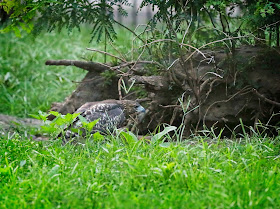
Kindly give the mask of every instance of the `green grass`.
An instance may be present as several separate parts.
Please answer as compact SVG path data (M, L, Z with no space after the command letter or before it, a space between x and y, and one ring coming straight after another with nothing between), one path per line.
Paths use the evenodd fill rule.
M83 26L81 32L75 31L69 36L65 30L59 34L55 32L51 33L42 34L35 38L30 35L24 35L20 39L13 34L0 34L0 44L1 48L0 53L0 113L15 115L22 117L38 113L38 110L47 111L50 107L51 103L62 101L74 90L77 84L71 81L81 81L86 72L80 69L74 67L52 66L46 66L45 61L49 59L58 59L91 60L97 62L103 62L105 57L101 54L87 51L86 47L104 50L104 41L98 44L94 41L89 43L91 35L89 26ZM115 43L118 47L118 51L127 53L130 47L132 36L126 32L120 29L119 33L121 34ZM110 53L119 54L112 47L108 46L107 49ZM106 61L113 61L108 56Z
M16 140L14 136L12 140L4 139L0 141L0 186L1 190L0 201L1 208L149 208L280 208L280 202L279 196L280 190L280 182L279 139L252 138L242 143L227 141L217 141L213 143L208 143L201 138L197 139L198 143L190 145L187 141L180 143L162 144L158 143L153 145L142 141L125 143L118 137L100 142L88 141L85 146L68 144L62 147L60 141L38 142L26 140Z

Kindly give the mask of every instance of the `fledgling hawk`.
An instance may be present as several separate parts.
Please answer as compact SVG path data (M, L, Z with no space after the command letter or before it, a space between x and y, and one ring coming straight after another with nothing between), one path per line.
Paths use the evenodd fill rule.
M119 128L124 127L129 124L135 123L139 123L144 117L146 111L138 102L130 100L103 100L105 101L91 102L86 103L79 108L75 113L79 113L89 122L99 119L97 123L93 128L91 133L101 132L99 133L112 133L115 128ZM78 116L73 123L71 127L77 129L79 129L82 125L82 124ZM77 133L73 133L69 128L65 133L65 138L69 139L77 136Z

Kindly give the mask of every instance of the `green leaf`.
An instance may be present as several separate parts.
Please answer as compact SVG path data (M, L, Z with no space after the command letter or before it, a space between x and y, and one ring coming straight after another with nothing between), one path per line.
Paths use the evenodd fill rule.
M62 125L66 124L66 122L64 118L58 118L54 121L54 125L55 124L59 126L63 126Z
M82 131L80 129L74 128L70 128L71 132L78 133L78 134Z
M49 133L55 133L57 130L57 128L48 126L41 126L41 129L46 132Z
M93 139L96 140L100 141L104 140L104 136L102 135L98 132L97 132L93 134Z
M93 128L100 119L101 118L97 119L89 123L88 123L86 127L87 127L87 131L91 132Z
M21 33L18 27L14 27L12 28L16 36L16 37L20 38L21 37Z
M41 118L39 115L31 114L28 115L36 119L40 120Z
M107 153L109 153L109 150L106 148L102 146L100 147Z
M119 134L125 138L126 142L130 143L133 142L137 142L138 140L137 136L135 135L131 132L130 131L126 132L123 131Z
M11 173L10 172L11 167L10 166L6 166L8 167L0 168L0 174L3 176L7 176Z
M55 111L50 111L49 113L57 117L61 116L61 114Z
M73 121L75 118L76 118L81 114L79 113L73 113L72 116Z
M38 111L40 119L41 120L45 121L43 122L47 121L47 116L48 118L49 114L41 111Z
M88 122L83 116L79 115L78 115L79 120L83 123L81 124L88 123Z
M177 127L173 126L167 126L169 127L165 127L164 130L159 133L155 135L151 138L152 143L154 143L158 141L159 140L168 133L177 129Z
M73 120L78 116L74 117L75 116L69 113L65 115L65 119L64 117L66 123L70 123L74 121Z

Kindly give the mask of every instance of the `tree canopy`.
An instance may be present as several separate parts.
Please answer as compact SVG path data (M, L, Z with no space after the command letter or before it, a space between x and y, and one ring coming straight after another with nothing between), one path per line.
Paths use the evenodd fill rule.
M262 39L267 38L270 44L279 46L280 3L276 0L246 0L197 0L193 1L179 0L143 0L140 9L145 6L150 5L154 8L158 8L157 12L149 23L150 26L154 27L158 24L166 24L167 34L168 38L174 38L174 32L186 32L186 26L191 31L199 31L204 34L206 39L214 35L215 39L227 36L236 36L250 33ZM103 33L111 40L117 37L114 25L121 25L116 21L113 11L117 8L122 15L127 15L127 12L121 6L133 6L126 0L42 0L28 0L24 1L10 0L2 0L0 5L6 13L10 15L10 20L0 32L14 31L19 36L22 30L37 34L44 30L49 31L56 29L60 30L65 27L71 32L75 28L80 29L80 24L87 23L92 25L92 39L100 40ZM208 33L215 30L215 34ZM236 10L240 10L236 15ZM208 31L207 36L204 31Z

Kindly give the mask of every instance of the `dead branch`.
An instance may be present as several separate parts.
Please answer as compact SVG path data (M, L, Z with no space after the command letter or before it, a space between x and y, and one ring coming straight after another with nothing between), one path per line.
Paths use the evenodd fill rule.
M60 66L58 65L67 66L74 66L80 68L84 70L91 71L99 72L103 72L106 70L110 69L110 66L105 65L100 63L88 61L84 61L70 60L48 60L44 63L47 65L53 65Z
M142 98L140 99L136 99L136 101L140 103L150 101L152 100L149 98Z
M121 76L118 81L118 88L119 100L122 100L123 99L121 89L121 82L123 81L123 77Z
M178 108L182 106L178 105L159 105L160 107L167 108L176 108L177 107Z
M179 108L175 107L173 111L172 117L171 118L169 124L172 125L176 118L179 110Z
M169 69L168 73L171 81L172 79L174 81L176 85L181 87L183 85L177 78L174 72L175 71L170 71ZM185 77L186 76L182 77L185 78Z
M269 99L267 98L263 95L259 93L256 89L252 89L252 92L257 96L264 101L276 106L280 107L280 103L277 102Z
M218 81L221 82L225 82L221 79L214 79L210 84L209 90L207 92L204 100L203 103L205 102L209 95L212 91L214 83Z
M207 79L200 85L200 92L202 92L208 83L214 80L216 80L216 78L215 77L211 77Z

